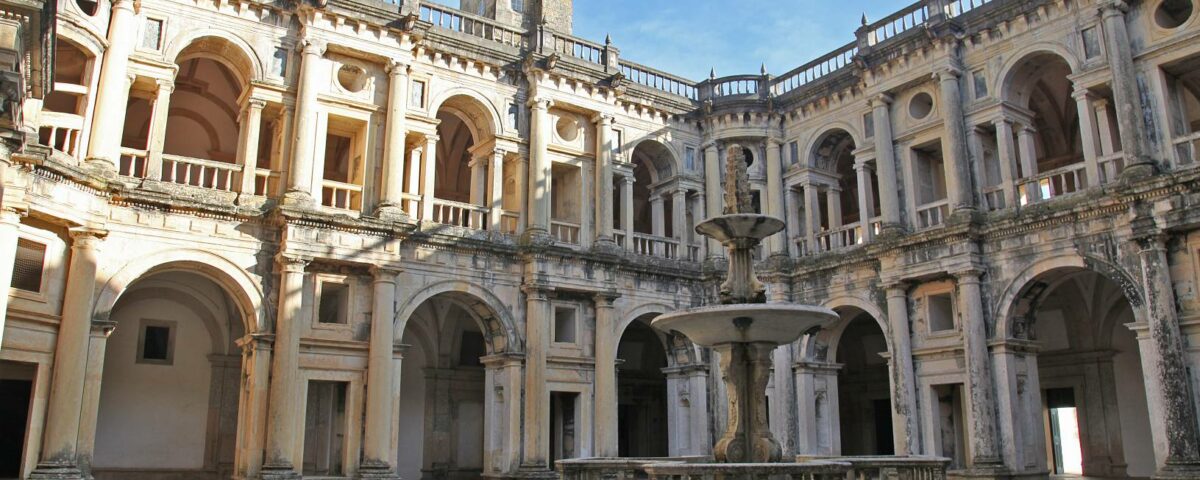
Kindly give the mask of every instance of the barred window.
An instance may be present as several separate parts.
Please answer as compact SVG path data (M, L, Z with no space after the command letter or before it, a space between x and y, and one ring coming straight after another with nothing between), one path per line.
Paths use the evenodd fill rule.
M36 293L41 291L44 268L46 249L45 245L24 239L19 239L14 263L11 287L26 291Z
M163 24L163 20L151 18L147 18L146 21L142 41L142 47L155 50L159 49L161 43Z

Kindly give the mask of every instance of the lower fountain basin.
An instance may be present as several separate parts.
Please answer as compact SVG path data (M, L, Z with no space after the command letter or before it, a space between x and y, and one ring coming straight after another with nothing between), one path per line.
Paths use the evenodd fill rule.
M738 304L699 307L662 315L651 321L652 326L664 332L677 331L688 337L693 343L706 347L735 342L764 342L779 345L793 342L815 327L827 327L839 319L838 315L831 309L816 306L785 304Z
M783 230L786 225L782 220L770 216L758 214L727 214L710 218L702 222L695 227L696 232L714 239L723 243L733 239L746 238L760 240Z

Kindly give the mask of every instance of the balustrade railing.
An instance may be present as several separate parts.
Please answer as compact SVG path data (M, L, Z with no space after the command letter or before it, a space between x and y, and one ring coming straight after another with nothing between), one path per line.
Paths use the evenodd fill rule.
M816 240L821 251L831 251L847 247L855 246L861 242L862 237L860 224L854 224L818 233L816 236Z
M481 230L487 228L489 209L481 206L465 203L439 199L433 199L433 217L431 221L447 225Z
M1035 199L1046 200L1087 189L1085 168L1085 163L1076 163L1041 173L1031 179L1019 179L1018 195L1020 196L1022 205L1026 204ZM1038 189L1036 197L1030 195L1029 188L1032 186Z
M234 191L234 180L241 170L240 166L236 164L182 156L163 154L162 159L162 181L223 191Z
M866 27L867 44L871 46L876 45L916 27L923 25L928 20L929 12L925 1L919 1Z
M1175 151L1177 165L1189 165L1195 163L1200 155L1200 130L1187 135L1176 138L1172 141Z
M146 168L148 156L148 151L136 149L121 147L119 156L118 169L119 175L123 176L139 178L144 178L146 174Z
M631 62L621 61L619 65L622 73L628 80L634 83L669 93L685 97L692 100L699 100L698 89L692 81Z
M601 45L579 38L561 34L552 33L553 51L563 55L580 59L584 61L603 65L605 62L605 48Z
M1003 209L1007 207L1005 189L1003 185L996 185L994 186L985 187L982 191L982 195L984 206L987 211L993 211Z
M519 48L527 47L527 42L525 32L503 26L492 20L468 14L452 8L422 2L419 9L419 19L431 23L436 27L449 30Z
M550 227L550 233L553 238L560 242L577 245L580 244L580 235L581 225L562 221L552 220Z
M254 183L254 190L253 194L259 196L269 196L277 194L281 180L280 173L269 169L263 169L259 168L254 171L255 178Z
M624 231L620 230L614 230L613 235L614 243L623 246L625 241L626 235Z
M821 460L801 463L749 463L745 464L669 463L650 464L643 467L650 480L750 480L769 479L812 480L844 480L851 477L852 464L836 461L825 461Z
M858 51L856 43L850 43L834 51L784 74L773 81L772 89L773 95L782 95L795 89L825 76L851 64Z
M948 199L944 199L938 201L921 205L916 212L918 229L923 229L932 227L942 225L949 213L949 203Z
M680 242L675 239L644 234L634 233L631 238L632 242L631 247L633 252L640 255L655 256L674 259L679 258L679 254Z
M798 457L795 462L731 464L727 463L709 463L710 459L699 457L655 458L596 458L561 460L555 462L558 474L565 480L632 480L636 479L689 480L758 480L762 479L823 480L944 480L950 460L945 458L914 456L852 456L848 457L808 458Z
M1123 152L1117 152L1098 158L1097 162L1099 171L1100 180L1102 184L1115 182L1125 167L1125 157ZM1197 139L1198 146L1200 144L1200 135Z
M83 117L79 115L48 111L42 111L41 116L41 125L39 129L39 139L42 144L52 149L63 153L71 157L78 158L82 131L84 121Z
M355 211L361 211L362 207L362 186L349 183L341 182L330 180L322 180L322 186L321 201L324 206L337 209Z
M520 218L518 213L506 211L502 211L501 215L500 226L501 232L507 234L516 234L519 229L519 220Z
M991 2L991 0L950 0L945 2L944 9L944 13L949 17L955 17L959 16L984 5Z
M757 95L764 77L756 75L740 75L716 79L710 82L713 97L739 96L746 95Z

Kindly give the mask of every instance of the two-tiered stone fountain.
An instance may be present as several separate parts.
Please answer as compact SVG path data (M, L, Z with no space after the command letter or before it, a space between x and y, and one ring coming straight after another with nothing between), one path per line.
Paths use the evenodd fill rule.
M763 239L784 229L785 224L781 219L753 213L743 148L737 144L727 147L724 214L709 219L696 226L696 232L721 242L728 252L728 275L720 289L720 304L690 309L660 316L651 324L662 331L678 331L699 345L711 348L720 354L720 366L727 393L729 417L725 432L714 447L714 457L718 462L739 463L780 462L782 453L779 443L772 437L767 420L766 388L772 366L772 352L779 345L793 342L815 327L825 327L838 319L836 313L826 308L793 304L768 304L765 300L765 289L754 273L753 252Z

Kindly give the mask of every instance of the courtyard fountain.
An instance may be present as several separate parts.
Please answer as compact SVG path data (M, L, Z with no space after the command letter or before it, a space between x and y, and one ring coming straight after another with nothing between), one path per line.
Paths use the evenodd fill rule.
M764 286L755 275L753 252L762 240L785 229L785 223L780 219L753 212L743 147L735 144L727 148L724 214L708 219L696 226L696 232L721 242L728 252L728 274L720 289L720 304L694 308L662 315L651 323L660 330L680 332L696 344L711 348L720 355L720 367L728 398L728 421L725 432L714 447L714 457L719 463L778 462L782 454L779 444L772 436L767 420L766 388L772 366L772 353L777 346L794 342L807 331L832 324L839 316L828 308L796 304L766 303Z

